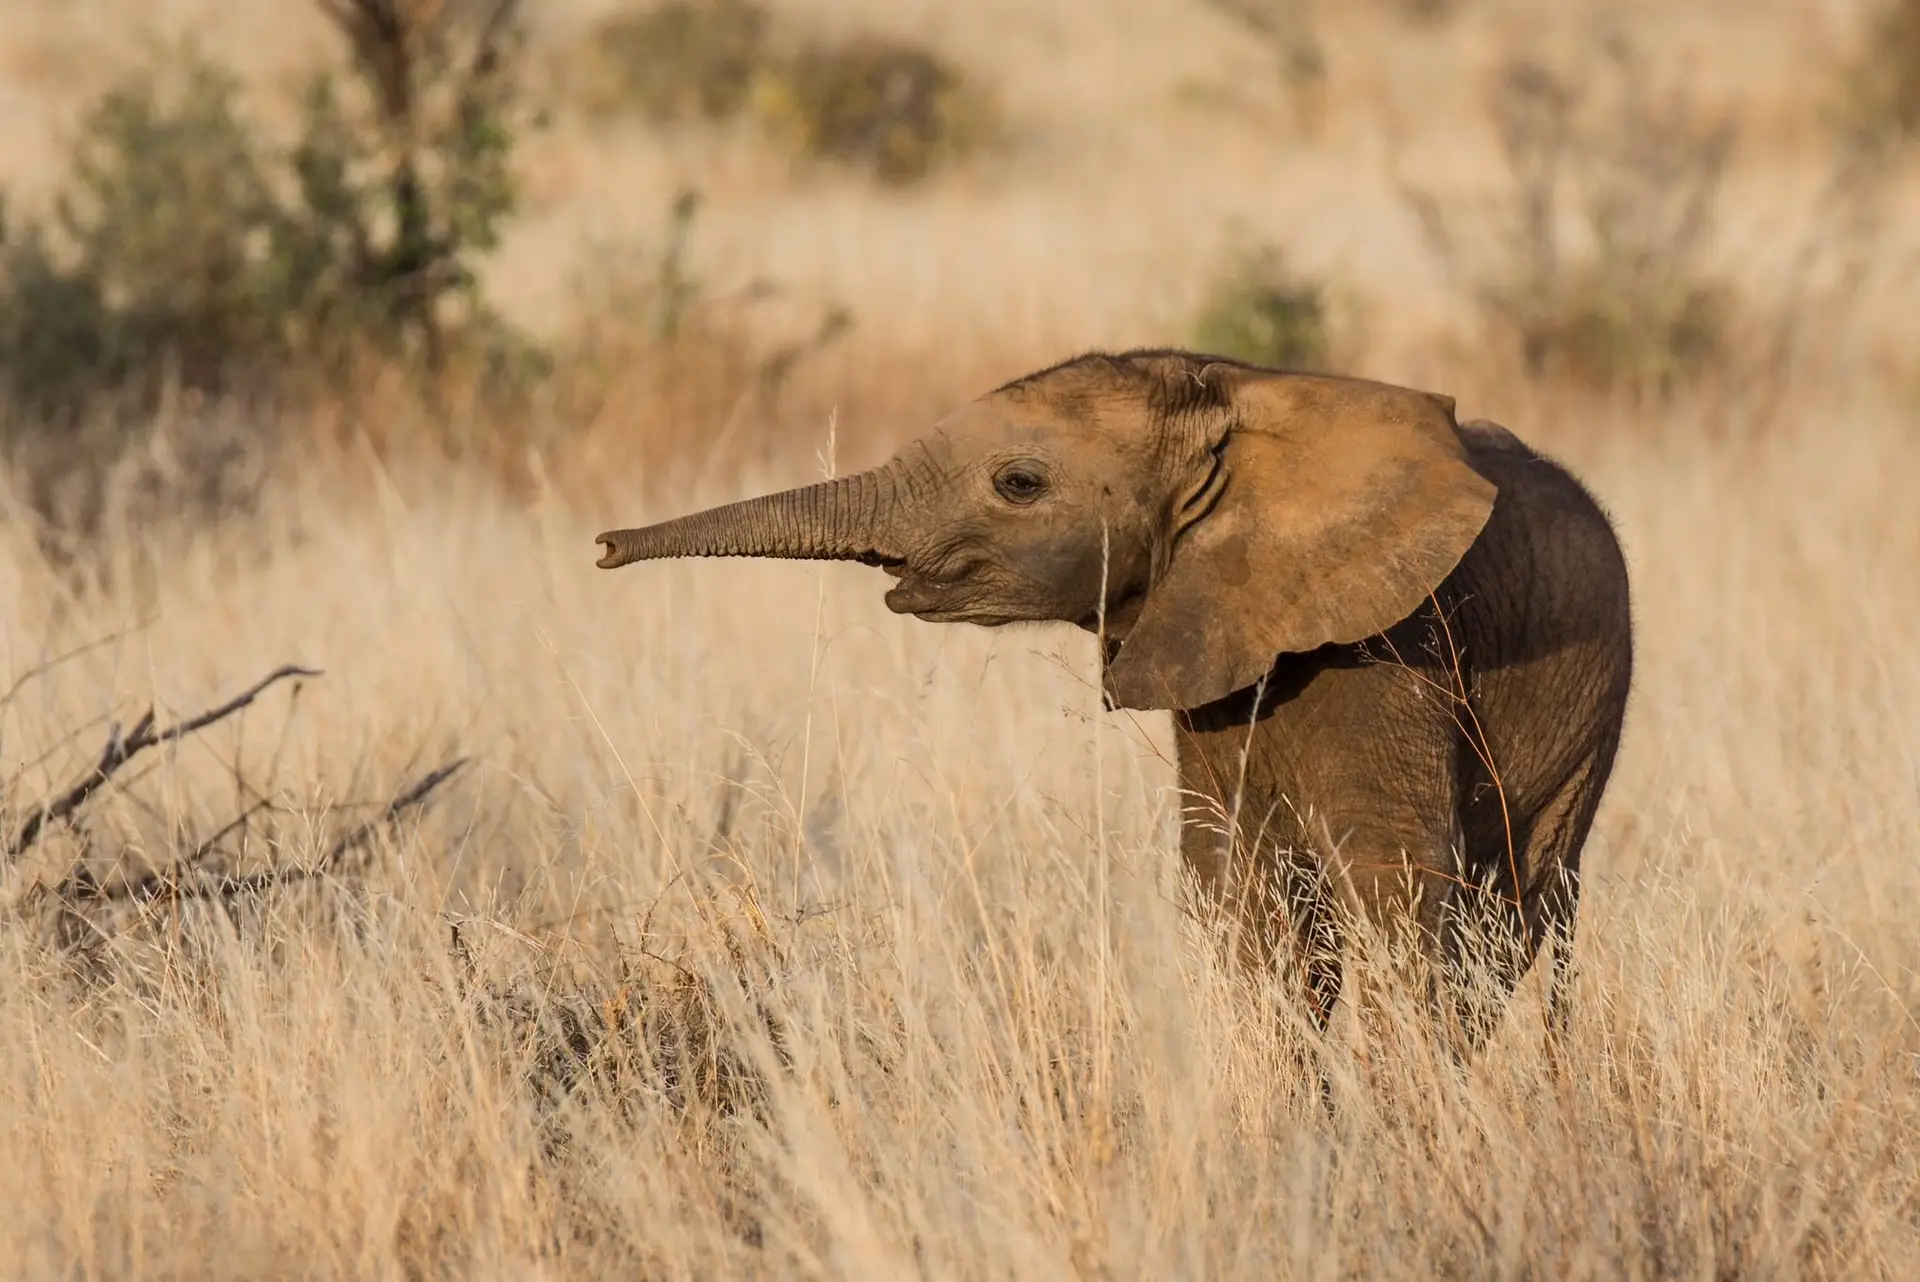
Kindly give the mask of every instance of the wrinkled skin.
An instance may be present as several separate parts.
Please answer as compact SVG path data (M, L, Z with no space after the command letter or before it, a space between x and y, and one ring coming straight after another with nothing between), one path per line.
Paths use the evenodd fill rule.
M964 407L874 471L606 536L605 567L664 556L741 555L860 560L898 580L885 597L890 609L935 622L1063 621L1101 634L1109 706L1173 710L1186 812L1181 849L1202 909L1233 928L1242 960L1296 976L1311 1016L1323 1026L1341 987L1341 947L1356 921L1413 933L1436 1014L1462 1050L1476 1045L1543 946L1552 945L1548 1009L1561 1022L1583 847L1613 764L1628 694L1632 655L1627 572L1609 520L1573 477L1492 422L1457 423L1450 398L1359 380L1277 373L1185 352L1092 354L1016 381ZM1492 987L1451 982L1466 954L1491 971Z

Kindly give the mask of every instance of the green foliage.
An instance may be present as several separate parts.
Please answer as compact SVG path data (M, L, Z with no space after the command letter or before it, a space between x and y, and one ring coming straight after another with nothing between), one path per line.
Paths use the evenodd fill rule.
M1325 369L1330 349L1327 300L1322 284L1294 276L1277 250L1263 250L1246 258L1225 275L1204 306L1195 326L1194 342L1200 350L1269 367L1302 370Z
M514 203L506 73L515 0L472 0L406 11L389 0L342 0L327 6L354 51L350 75L321 74L306 92L298 138L289 150L276 149L242 112L237 83L226 70L186 49L107 92L80 123L72 173L49 215L0 240L0 388L15 424L65 425L115 407L134 418L147 416L170 387L206 395L285 395L304 374L328 382L365 353L432 372L471 352L501 369L530 355L484 306L471 259L493 247Z
M1726 291L1711 283L1622 273L1602 259L1552 283L1527 282L1522 294L1499 301L1520 334L1522 361L1528 375L1558 377L1592 389L1672 390L1710 368L1724 352L1730 304Z
M748 0L670 0L647 11L617 15L597 29L584 95L590 108L601 114L632 110L654 124L749 117L804 158L850 164L889 184L910 184L981 144L993 131L992 103L957 69L926 48L871 36L828 45L776 27L762 8Z
M149 403L167 378L188 386L222 385L233 369L276 356L280 338L272 321L287 305L289 283L275 254L289 232L284 211L275 199L259 141L235 112L232 77L206 63L190 62L172 87L146 74L107 93L83 121L70 180L47 219L28 222L0 246L0 384L15 413L51 418L82 411L96 395L129 393Z
M590 104L601 110L636 109L652 122L665 123L688 119L722 120L735 116L747 106L755 79L771 64L768 20L763 10L748 0L671 0L654 9L616 14L598 27L593 36L600 62L599 84L588 89Z
M857 164L890 184L918 182L944 161L961 156L980 142L988 127L986 106L959 72L926 49L869 38L807 49L779 74L763 79L757 87L756 106L763 121L789 139L799 154Z

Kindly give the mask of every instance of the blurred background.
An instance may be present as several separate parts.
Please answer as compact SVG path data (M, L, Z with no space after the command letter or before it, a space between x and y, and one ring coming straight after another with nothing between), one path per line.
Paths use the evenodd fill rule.
M479 463L510 486L616 473L637 490L761 466L807 469L829 440L853 464L1005 379L1089 347L1169 344L1430 386L1539 437L1568 404L1615 407L1626 423L1743 434L1767 431L1799 392L1872 389L1910 419L1920 398L1920 4L1910 0L983 0L963 5L911 0L311 0L265 5L208 0L9 1L0 14L0 441L37 516L83 527L107 491L228 510L287 458L341 444Z

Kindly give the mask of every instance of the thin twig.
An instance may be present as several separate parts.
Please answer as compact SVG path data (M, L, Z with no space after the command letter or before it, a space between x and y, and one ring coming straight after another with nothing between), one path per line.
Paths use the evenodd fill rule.
M466 758L456 759L429 772L386 804L379 818L362 823L333 844L324 858L312 865L291 865L244 874L219 874L190 884L182 880L182 873L191 869L193 860L211 849L213 844L261 811L276 808L265 799L235 819L201 845L193 855L170 868L108 887L88 887L93 902L129 902L143 905L166 897L185 898L217 897L228 900L277 886L322 876L334 870L347 854L368 844L385 826L390 826L411 809L425 802L431 794L467 764Z
M335 865L347 854L368 844L384 826L391 825L409 809L419 804L467 764L469 758L461 757L441 766L422 777L413 785L389 802L380 818L363 823L337 841L329 853L325 866Z
M45 661L29 669L13 682L4 694L0 694L0 708L10 704L23 688L33 680L69 662L127 637L146 628L152 620L150 618L128 628L95 639Z
M68 900L150 902L179 887L182 873L196 867L216 849L219 842L244 825L258 813L279 808L271 799L261 799L246 809L170 867L146 873L140 877L103 887L93 880L83 864L77 866L62 885L63 894Z
M37 842L49 823L62 821L71 816L136 755L151 748L176 741L216 723L249 706L265 690L284 679L322 676L320 671L286 664L229 702L163 730L155 731L155 714L150 707L124 738L116 726L99 760L90 772L60 797L34 812L5 850L7 862L17 858Z

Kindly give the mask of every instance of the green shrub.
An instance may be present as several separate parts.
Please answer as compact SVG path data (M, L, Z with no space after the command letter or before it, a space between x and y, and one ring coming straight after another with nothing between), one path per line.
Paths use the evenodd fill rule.
M919 46L871 36L828 44L775 25L762 8L748 0L671 0L641 13L616 15L593 32L591 56L579 76L588 109L603 115L630 109L655 124L693 120L722 121L746 116L805 159L853 165L892 185L920 181L941 164L973 150L994 132L990 98L947 61Z
M331 5L355 54L349 77L324 73L314 79L305 98L301 136L287 161L298 184L280 257L304 305L293 312L304 341L333 364L342 353L372 346L437 371L455 358L528 361L534 356L485 303L474 270L475 259L494 249L517 201L512 169L513 71L518 51L517 0L420 0L397 28L387 19L405 8L392 0L352 0Z
M472 354L504 370L529 354L487 309L476 285L471 259L493 247L513 204L506 108L515 0L470 0L406 7L393 0L341 0L326 5L354 52L349 77L323 73L309 86L297 142L289 151L274 148L240 111L237 82L226 70L185 48L104 94L79 125L71 176L49 215L0 238L0 387L14 428L68 424L115 409L137 422L172 388L209 396L285 395L306 375L337 392L341 369L366 355L435 373Z
M715 292L688 261L701 203L698 193L684 190L673 199L658 244L597 245L591 254L592 270L576 282L582 304L579 323L555 348L563 375L555 380L558 406L566 423L589 424L614 418L629 424L622 433L662 460L675 453L712 456L746 420L769 425L780 421L783 394L796 372L842 339L854 324L852 314L838 304L823 307L808 332L774 341L752 311L784 292L778 283L758 278L737 291ZM710 432L688 451L689 430Z
M171 86L146 73L104 95L81 124L70 181L47 219L29 222L0 243L0 382L13 414L37 419L74 417L104 394L150 404L167 380L189 387L225 386L241 371L278 357L282 338L274 323L290 301L274 252L288 231L258 138L234 110L235 82L216 66L191 61Z
M1277 251L1263 250L1248 257L1223 276L1203 308L1195 325L1194 342L1200 350L1269 367L1303 370L1325 369L1330 351L1327 299L1322 284L1294 276Z
M599 26L592 35L597 54L594 72L586 89L589 105L600 112L631 107L657 123L689 119L723 120L735 116L747 106L755 78L772 63L766 13L748 0L672 0L648 11L617 13Z
M755 106L763 122L788 138L801 155L857 164L887 183L905 184L920 180L941 163L965 153L979 142L986 126L986 106L959 72L925 49L870 38L807 49L778 73L758 82Z

